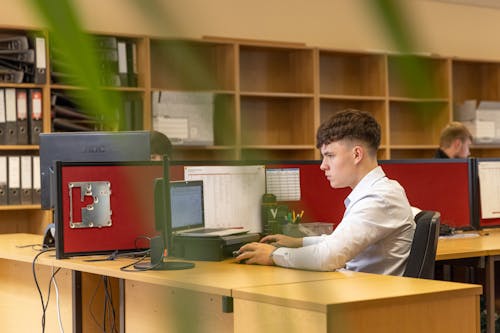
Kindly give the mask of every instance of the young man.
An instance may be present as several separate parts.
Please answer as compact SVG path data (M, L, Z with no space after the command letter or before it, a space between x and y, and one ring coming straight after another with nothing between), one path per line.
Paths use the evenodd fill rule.
M472 136L470 132L466 127L466 126L459 122L451 122L442 130L440 138L440 147L436 152L434 158L467 158L470 154L470 146L472 143Z
M334 115L320 126L317 133L317 146L321 151L323 159L320 167L332 188L350 187L352 191L345 201L346 208L342 221L330 235L297 238L281 235L270 235L263 238L260 243L250 243L242 246L237 260L246 260L246 264L276 265L302 269L328 271L344 268L350 270L393 275L403 275L413 238L415 226L412 212L403 188L395 181L388 179L377 161L377 151L380 144L380 126L370 113L353 110L345 110Z

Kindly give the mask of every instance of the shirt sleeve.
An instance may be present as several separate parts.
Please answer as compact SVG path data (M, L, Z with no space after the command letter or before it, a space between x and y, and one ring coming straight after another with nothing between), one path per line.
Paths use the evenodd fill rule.
M390 217L392 211L382 196L367 194L349 205L342 221L331 235L312 237L304 237L302 248L279 248L273 254L273 259L276 265L304 269L326 271L330 271L344 267L346 263L372 244L376 242L394 230L394 226Z

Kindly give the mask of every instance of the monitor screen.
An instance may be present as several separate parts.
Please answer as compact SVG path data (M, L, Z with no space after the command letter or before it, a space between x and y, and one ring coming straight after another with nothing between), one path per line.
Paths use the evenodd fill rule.
M68 132L46 133L40 134L40 164L41 186L41 205L42 209L50 209L54 207L55 194L54 173L54 169L55 161L70 162L95 162L102 161L106 162L123 161L145 161L150 160L151 156L150 151L150 131L124 131L122 132Z
M170 183L171 210L172 232L188 229L203 227L204 225L203 189L203 181L178 181Z

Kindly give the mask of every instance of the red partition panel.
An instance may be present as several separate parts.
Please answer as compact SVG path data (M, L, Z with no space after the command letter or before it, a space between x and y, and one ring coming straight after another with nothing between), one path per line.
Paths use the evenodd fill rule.
M472 195L470 172L470 163L465 160L407 160L405 161L381 161L381 166L389 178L396 180L402 185L406 192L410 204L424 210L435 210L440 212L442 223L459 228L470 228L473 222ZM303 222L310 222L317 221L338 223L342 218L345 209L344 200L350 192L351 188L339 189L332 189L324 176L324 172L319 169L319 163L303 162L304 163L276 164L268 164L266 168L300 168L301 202L283 202L296 211L305 210Z
M351 188L335 189L331 188L329 183L320 167L320 162L306 162L294 164L272 164L266 165L266 169L279 168L298 168L300 175L301 201L287 201L281 203L298 212L304 211L302 222L326 222L338 224L342 219L345 210L344 201L347 196L351 192Z
M58 191L60 191L57 208L57 217L56 226L58 237L58 257L67 257L73 255L110 252L116 250L132 250L138 248L149 248L149 242L143 238L157 235L154 216L154 179L162 177L163 169L161 163L140 163L63 163L58 166ZM70 228L70 189L68 185L71 182L92 182L94 181L109 181L111 190L110 203L112 225L108 226L88 228ZM80 189L72 188L74 220L81 221L81 208L89 202L80 202ZM92 201L88 196L86 201Z
M413 160L409 161L381 161L381 164L388 177L397 180L405 189L409 201L411 205L424 210L434 210L441 212L441 222L456 228L467 228L472 226L474 217L472 205L473 196L470 173L471 166L469 162L464 160Z

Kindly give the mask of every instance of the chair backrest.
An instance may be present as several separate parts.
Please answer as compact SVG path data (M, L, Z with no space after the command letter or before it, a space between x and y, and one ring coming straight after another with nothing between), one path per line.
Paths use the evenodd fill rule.
M440 216L440 212L430 211L421 211L415 216L416 228L406 268L403 276L430 279L434 278L435 259L439 234Z

